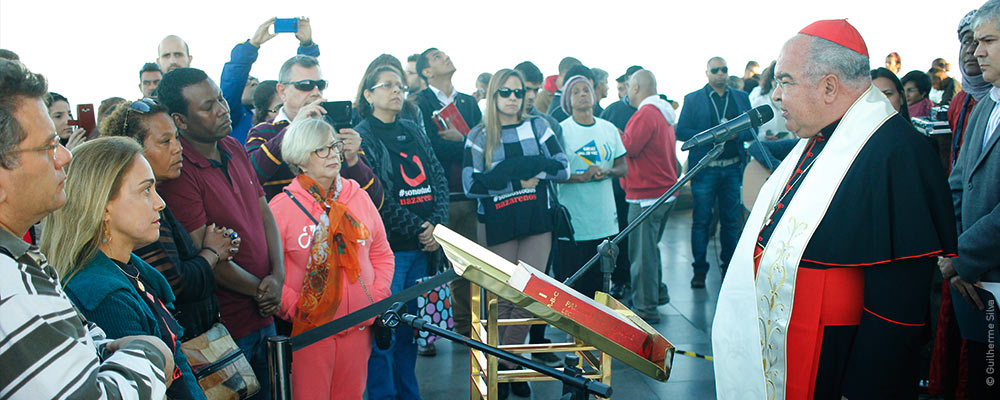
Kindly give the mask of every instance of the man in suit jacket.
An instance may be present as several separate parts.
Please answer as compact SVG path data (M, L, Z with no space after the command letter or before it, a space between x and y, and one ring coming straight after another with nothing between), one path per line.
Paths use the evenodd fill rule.
M965 139L949 178L949 185L952 191L959 231L958 244L958 259L941 261L942 273L946 279L950 279L953 289L987 314L986 318L996 324L996 300L981 300L972 285L981 282L1000 282L1000 150L998 126L1000 122L1000 39L1000 4L1000 0L991 0L980 8L973 26L974 36L979 43L975 53L986 81L994 86L974 109L970 117ZM969 340L969 390L975 398L997 398L1000 394L1000 372L995 368L987 368L986 363L993 364L996 356L993 350L986 351L996 345Z
M691 288L704 288L706 276L709 266L706 258L711 216L717 204L719 212L721 251L722 262L720 267L723 277L742 231L742 209L740 197L743 168L747 157L742 141L753 140L751 130L741 131L739 141L731 141L725 144L725 151L690 181L694 205L691 241L694 275L691 282ZM747 93L727 87L728 69L725 59L714 57L707 62L706 75L710 82L702 88L685 96L676 131L677 141L684 141L709 128L737 117L751 108ZM713 147L708 144L689 150L688 168L693 168Z

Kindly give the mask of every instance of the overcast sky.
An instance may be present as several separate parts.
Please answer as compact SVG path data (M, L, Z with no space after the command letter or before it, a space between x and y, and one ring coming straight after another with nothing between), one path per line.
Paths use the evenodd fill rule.
M50 90L66 95L72 103L97 103L110 96L139 98L138 71L144 62L155 61L157 43L167 34L177 34L189 43L194 66L204 70L217 81L233 46L249 38L266 18L310 16L324 76L332 85L325 93L328 100L352 100L365 67L377 54L390 53L405 61L406 56L435 46L449 54L458 69L453 82L460 91L471 93L476 75L531 60L547 75L554 74L560 58L572 54L588 66L608 70L612 88L604 106L617 99L613 79L634 63L655 72L661 92L676 100L706 84L705 61L715 55L727 59L731 74L740 74L748 60L757 60L764 66L777 57L781 45L801 28L818 19L848 18L866 40L874 68L883 65L885 55L894 50L902 55L903 73L915 69L926 71L934 58L943 57L953 64L952 76L959 77L957 23L966 12L984 3L977 0L933 1L838 0L822 2L795 0L747 2L725 0L693 1L547 1L543 0L459 1L193 1L50 1L0 0L0 47L18 52L26 66L48 77ZM282 34L263 45L251 74L261 79L276 79L280 64L296 52L297 42L292 34Z

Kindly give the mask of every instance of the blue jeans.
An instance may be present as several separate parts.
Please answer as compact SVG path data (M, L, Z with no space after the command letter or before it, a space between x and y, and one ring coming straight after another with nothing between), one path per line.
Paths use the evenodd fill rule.
M691 235L691 243L693 259L693 268L695 273L707 273L709 266L706 256L710 232L710 222L715 204L717 203L719 210L721 253L721 269L724 274L732 257L743 227L741 192L743 165L740 163L724 167L707 167L690 181L693 199L693 219Z
M276 335L275 327L273 323L267 326L238 339L234 339L235 344L241 349L251 366L253 371L256 376L260 386L259 392L248 399L257 400L270 400L270 378L266 354L266 338Z
M378 350L373 341L373 349L368 361L368 373L366 387L368 400L397 399L420 399L418 384L415 374L415 366L417 355L417 346L414 339L414 329L400 325L395 330L392 344L388 350ZM395 269L390 291L394 294L415 285L417 279L425 276L427 265L426 253L420 251L407 251L403 252L395 252ZM405 303L409 313L416 313L416 298Z

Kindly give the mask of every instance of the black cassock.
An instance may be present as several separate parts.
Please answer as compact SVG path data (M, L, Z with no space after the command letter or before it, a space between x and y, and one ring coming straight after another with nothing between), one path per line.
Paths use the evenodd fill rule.
M858 154L841 183L802 256L795 283L794 308L788 328L787 345L788 363L786 384L787 398L855 399L917 398L918 348L926 328L932 280L938 256L954 257L957 252L957 237L954 213L945 173L933 148L907 121L897 114L885 122L872 136ZM838 121L825 128L808 142L767 223L759 233L754 264L810 167L836 128Z

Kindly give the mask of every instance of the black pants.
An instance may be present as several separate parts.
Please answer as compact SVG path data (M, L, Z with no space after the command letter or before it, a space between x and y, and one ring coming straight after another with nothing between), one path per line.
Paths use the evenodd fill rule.
M559 240L557 250L558 258L555 264L556 279L563 281L575 273L597 253L597 246L605 239L586 241L577 241L575 245L571 242L566 240ZM585 296L592 298L597 290L601 290L603 276L601 272L601 267L599 263L592 267L574 283L573 288Z
M628 254L628 240L623 240L618 244L619 252L616 262L616 267L612 275L612 281L617 284L622 285L626 285L630 283L631 279L630 268L631 263ZM625 192L620 186L619 179L612 179L615 198L619 231L623 231L628 224L628 204L625 199Z

